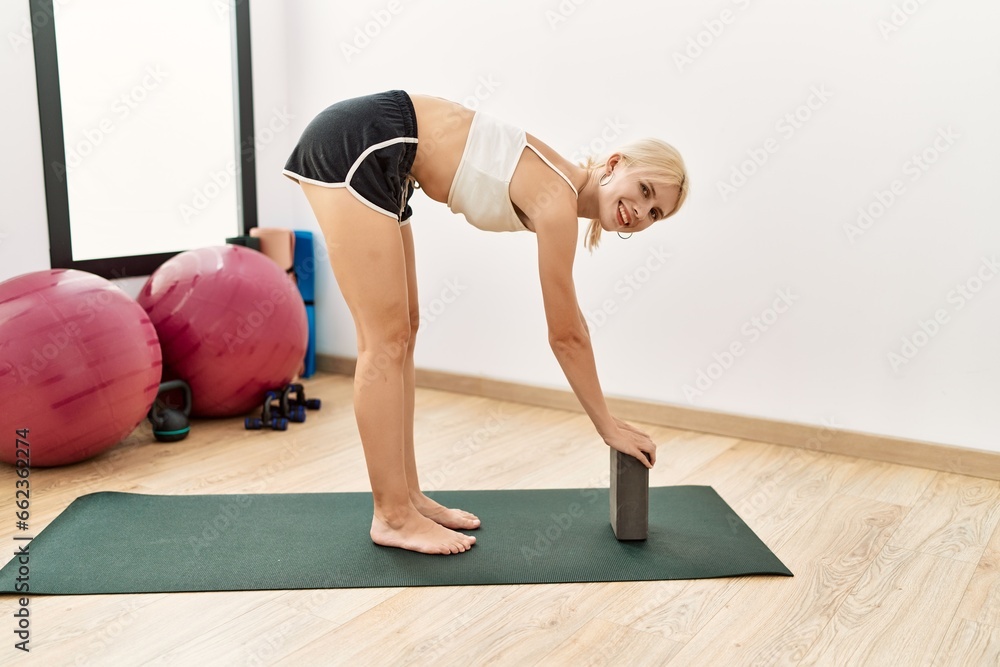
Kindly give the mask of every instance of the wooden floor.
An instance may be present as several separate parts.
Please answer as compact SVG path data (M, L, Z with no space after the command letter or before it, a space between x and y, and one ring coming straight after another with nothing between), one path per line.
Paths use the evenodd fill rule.
M712 486L796 575L689 581L57 597L31 597L31 655L13 649L13 596L0 597L0 664L89 665L175 664L180 665L699 665L999 665L1000 648L1000 482L657 427L645 427L659 444L659 462L651 474L651 485L699 484ZM323 398L325 408L284 433L244 431L241 420L200 421L186 442L155 444L146 426L113 451L76 466L32 472L32 530L36 533L79 495L102 490L165 494L366 491L367 479L351 403L351 378L326 374L306 382L306 395ZM608 484L608 452L584 415L423 389L417 392L416 439L426 489L598 487ZM0 506L9 508L0 526L0 544L12 546L14 473L5 465L0 472Z

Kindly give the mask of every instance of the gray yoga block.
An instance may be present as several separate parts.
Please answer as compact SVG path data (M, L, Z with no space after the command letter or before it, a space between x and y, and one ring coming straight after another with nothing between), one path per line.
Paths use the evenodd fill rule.
M617 540L647 540L648 531L649 470L636 458L611 449L610 478L610 521Z

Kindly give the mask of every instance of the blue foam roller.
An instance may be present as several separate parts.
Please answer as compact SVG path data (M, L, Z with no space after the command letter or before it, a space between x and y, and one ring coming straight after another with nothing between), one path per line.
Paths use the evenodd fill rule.
M316 370L315 345L315 322L315 309L314 305L310 303L306 307L309 337L302 377L307 378L312 376Z
M295 230L295 236L294 257L293 262L299 290L305 302L308 306L314 302L316 262L314 256L313 234L308 231L301 231Z
M315 372L316 368L315 351L315 314L314 310L315 276L316 265L312 232L296 230L295 235L294 258L294 268L298 287L306 307L309 337L304 363L303 378L311 377Z

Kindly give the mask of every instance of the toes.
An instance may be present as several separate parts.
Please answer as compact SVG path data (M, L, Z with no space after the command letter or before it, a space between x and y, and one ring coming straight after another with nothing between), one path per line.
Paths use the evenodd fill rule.
M453 510L466 525L468 527L473 528L478 527L481 523L478 517L473 514L463 510Z

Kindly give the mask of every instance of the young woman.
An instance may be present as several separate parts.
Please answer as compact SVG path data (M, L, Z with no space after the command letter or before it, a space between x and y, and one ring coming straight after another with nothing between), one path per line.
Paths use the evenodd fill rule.
M375 503L370 538L377 544L435 554L455 554L471 548L476 538L456 531L479 528L479 518L465 511L443 507L421 493L414 453L414 337L419 321L414 250L408 201L415 186L480 228L489 231L529 231L537 234L539 271L550 346L577 397L606 444L653 467L657 448L648 435L611 415L600 387L587 326L577 303L572 275L579 217L592 219L585 244L594 249L602 231L638 232L678 211L689 189L683 162L676 150L658 139L637 142L588 167L575 166L524 130L444 99L395 90L341 101L321 112L305 130L282 172L301 185L325 238L334 275L356 324L358 352L353 401Z

